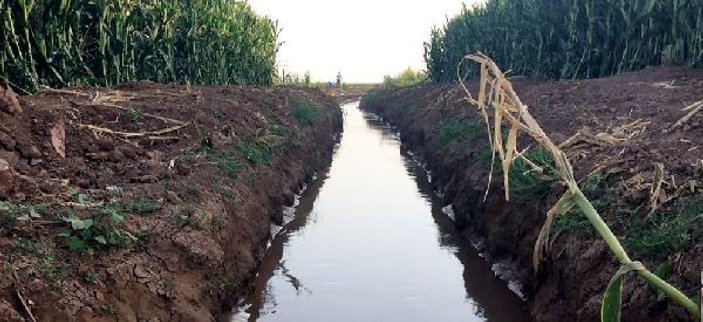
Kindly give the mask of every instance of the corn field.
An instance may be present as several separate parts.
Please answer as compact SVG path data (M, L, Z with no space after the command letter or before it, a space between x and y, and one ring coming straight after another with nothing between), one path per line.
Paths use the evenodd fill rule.
M0 0L0 18L2 25L0 32L0 80L28 93L43 85L58 87L72 85L94 85L107 86L135 80L149 80L166 83L270 85L275 75L276 55L279 47L277 24L266 17L258 16L245 1L216 0Z
M435 82L447 82L456 80L457 66L466 53L480 51L494 58L497 64L520 75L543 77L555 79L593 78L611 75L620 72L669 63L703 67L703 1L694 0L489 0L484 4L469 8L465 7L460 14L449 20L443 28L433 30L429 41L425 43L425 59L430 78ZM462 69L462 75L478 75L476 70Z

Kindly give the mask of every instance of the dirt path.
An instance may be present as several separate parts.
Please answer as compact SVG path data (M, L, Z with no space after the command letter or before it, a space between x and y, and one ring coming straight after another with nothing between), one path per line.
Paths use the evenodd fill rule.
M697 114L677 126L678 121L689 112L681 110L703 99L703 71L666 67L662 67L595 80L550 82L525 79L514 79L516 91L551 138L563 145L587 194L634 257L653 269L667 270L666 279L690 295L697 295L703 259L703 201L700 184L703 179L700 150L703 145L703 115ZM457 85L426 86L378 92L364 98L362 107L380 114L399 129L404 143L424 158L432 172L434 188L443 193L445 203L453 206L459 225L466 228L466 234L484 239L486 250L495 260L512 261L521 271L521 280L531 305L533 318L538 321L594 321L599 319L600 302L606 284L618 266L602 242L595 237L587 221L575 212L558 220L552 235L553 241L544 269L536 275L532 269L532 250L546 212L563 192L563 188L555 187L549 173L550 161L537 149L530 150L527 155L547 168L545 175L534 175L524 171L510 174L513 181L511 202L505 202L500 177L494 180L488 199L483 202L491 160L485 129L476 112L463 101L463 92ZM695 321L677 304L662 299L639 279L628 279L625 291L624 319L628 321ZM477 83L469 83L471 91L477 93ZM530 147L533 142L523 141L522 148Z
M46 92L12 101L0 96L0 252L0 316L11 321L30 320L30 313L39 321L143 321L209 321L235 302L249 285L269 237L271 223L281 223L281 207L293 202L296 191L330 160L332 150L341 127L341 113L337 104L318 91L285 88L267 89L231 87L184 87L137 83L110 90L78 89L56 92Z

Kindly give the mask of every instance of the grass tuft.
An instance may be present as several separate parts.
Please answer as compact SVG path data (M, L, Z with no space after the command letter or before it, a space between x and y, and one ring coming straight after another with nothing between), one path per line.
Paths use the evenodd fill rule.
M477 138L481 137L485 131L485 127L481 121L477 119L471 119L459 120L451 118L441 121L437 130L437 137L439 144L443 146L448 144L455 140L462 138Z
M265 144L261 144L246 142L241 145L241 149L247 159L255 165L271 165L272 163L271 147Z
M557 181L551 170L555 168L555 163L550 153L540 147L531 150L524 154L526 158L544 169L544 173L536 173L528 163L521 158L517 158L510 169L510 187L512 194L517 202L532 202L546 197L551 191Z
M241 170L242 166L241 161L235 155L228 152L221 153L209 154L207 156L208 161L213 162L221 169L225 175L232 179L235 179Z
M310 103L306 102L294 102L294 105L292 113L296 120L302 125L309 126L313 125L317 122L322 118L323 114L320 107L315 106Z
M658 212L650 216L636 216L632 223L624 243L636 253L648 259L664 259L673 254L693 248L697 244L703 242L703 195L693 195L677 199L667 210Z

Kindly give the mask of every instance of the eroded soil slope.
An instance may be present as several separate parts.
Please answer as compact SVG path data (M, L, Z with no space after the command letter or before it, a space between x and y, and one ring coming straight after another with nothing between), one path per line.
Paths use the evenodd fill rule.
M31 313L38 321L113 321L211 321L247 288L269 238L271 222L281 223L281 207L293 203L295 193L319 170L328 165L336 138L341 128L341 114L338 105L320 92L289 88L266 89L233 87L184 87L137 83L113 89L72 89L64 91L48 91L16 100L3 90L0 99L0 287L0 319L14 321L29 320Z
M697 113L679 123L688 112L681 109L703 100L703 71L669 67L663 67L594 80L552 82L524 79L513 79L515 90L546 132L568 155L585 192L621 240L633 258L641 261L692 297L700 292L700 273L703 268L703 203L701 192L703 169L700 154L703 147L703 114ZM575 210L560 218L552 231L552 245L545 264L537 275L532 268L532 249L547 212L564 191L548 172L553 160L524 136L519 145L527 149L526 156L547 170L541 174L532 172L525 162L517 161L510 174L512 195L509 203L504 200L501 169L497 169L487 200L483 202L491 160L485 126L474 107L467 103L459 86L443 85L379 91L364 98L362 108L378 113L400 130L403 142L425 159L432 173L434 188L443 194L445 203L453 205L457 222L469 235L481 238L493 261L512 261L517 268L535 321L595 321L599 319L600 301L606 285L618 266L603 243L594 233L586 219ZM626 281L624 321L696 321L676 304L661 297L639 279L630 276ZM478 93L477 82L468 84L472 93Z

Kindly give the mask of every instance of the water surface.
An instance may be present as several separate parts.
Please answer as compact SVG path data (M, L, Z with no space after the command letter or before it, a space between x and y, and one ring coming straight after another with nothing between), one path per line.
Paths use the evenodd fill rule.
M341 106L345 112L345 131L328 173L317 180L303 194L293 220L276 236L267 252L255 283L255 291L248 301L247 312L234 315L234 319L244 321L356 322L369 321L500 321L518 322L527 320L522 301L491 271L490 267L454 229L450 218L441 212L439 201L434 200L424 170L406 154L402 153L399 138L374 116L358 110L358 101Z

